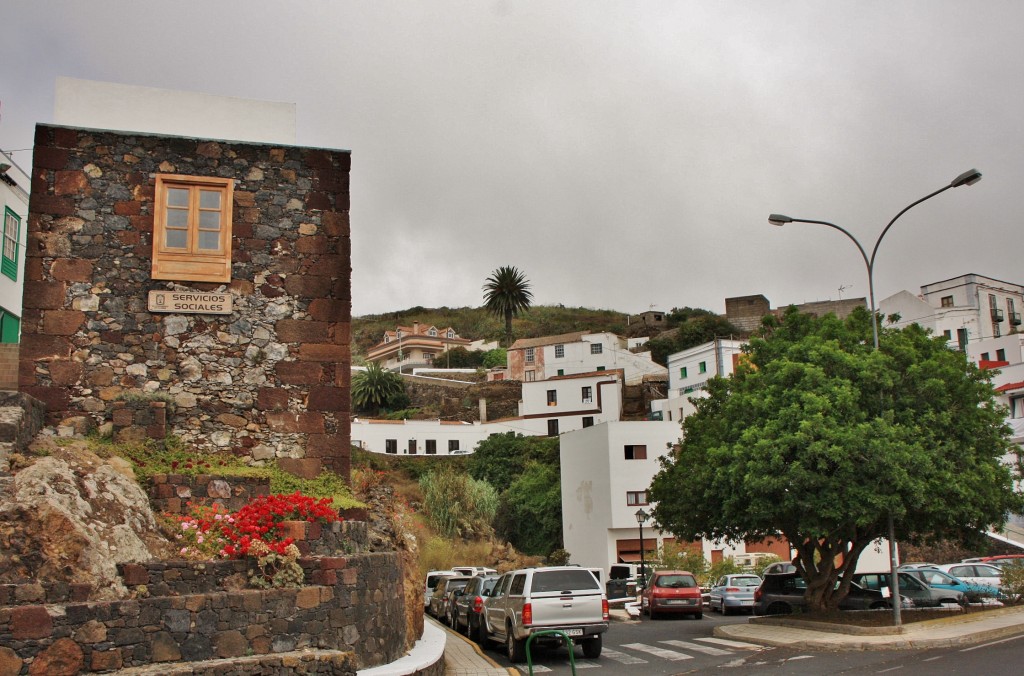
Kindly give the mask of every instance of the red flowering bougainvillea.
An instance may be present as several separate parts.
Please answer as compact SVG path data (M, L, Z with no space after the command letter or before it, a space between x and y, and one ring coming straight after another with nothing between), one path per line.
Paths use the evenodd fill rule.
M329 523L341 520L328 498L318 499L296 492L289 495L281 494L258 497L231 515L218 506L195 506L190 515L174 517L182 527L177 539L183 544L180 553L190 558L204 558L212 554L230 558L246 557L255 543L260 542L271 552L284 556L293 539L282 537L281 524L285 521L300 521Z

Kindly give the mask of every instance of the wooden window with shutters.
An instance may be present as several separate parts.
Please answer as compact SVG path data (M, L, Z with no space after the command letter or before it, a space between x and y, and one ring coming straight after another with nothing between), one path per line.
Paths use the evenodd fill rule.
M152 279L186 281L231 282L231 251L233 179L222 178L160 174L156 176L152 272Z

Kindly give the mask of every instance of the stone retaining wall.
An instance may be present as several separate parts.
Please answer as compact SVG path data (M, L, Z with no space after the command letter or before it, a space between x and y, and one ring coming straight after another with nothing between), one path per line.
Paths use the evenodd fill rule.
M374 553L306 561L311 577L322 574L327 583L287 589L223 591L142 598L129 601L7 606L0 611L0 665L19 668L4 673L42 673L30 663L71 662L78 666L67 673L103 671L161 663L174 664L290 652L305 648L354 652L359 669L390 662L403 655L405 644L405 612L400 558L394 553Z

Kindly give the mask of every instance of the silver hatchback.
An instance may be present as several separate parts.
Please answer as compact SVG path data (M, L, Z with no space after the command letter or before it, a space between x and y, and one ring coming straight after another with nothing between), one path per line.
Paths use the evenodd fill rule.
M731 574L721 576L710 589L710 595L709 608L720 612L725 615L738 610L752 612L754 601L754 592L760 585L762 581L757 575L749 574Z

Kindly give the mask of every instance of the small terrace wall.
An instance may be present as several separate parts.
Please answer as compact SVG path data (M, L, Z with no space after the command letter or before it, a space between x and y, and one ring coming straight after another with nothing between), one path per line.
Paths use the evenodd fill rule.
M201 591L208 586L204 575L180 576L167 580L168 567L138 565L125 569L126 583L145 581L168 594L125 601L0 606L0 658L9 673L35 673L32 667L60 658L65 665L70 661L77 669L66 673L97 672L165 663L168 672L182 663L260 655L288 654L300 649L353 652L358 669L390 662L402 656L405 646L405 612L400 558L394 553L375 553L341 557L326 557L302 560L309 580L321 580L300 588ZM221 579L245 562L209 562ZM322 673L343 673L324 669Z

